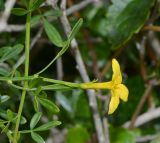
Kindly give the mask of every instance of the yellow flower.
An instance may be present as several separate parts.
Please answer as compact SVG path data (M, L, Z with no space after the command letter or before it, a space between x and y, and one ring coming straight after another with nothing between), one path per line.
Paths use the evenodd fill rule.
M112 114L117 108L119 104L120 100L121 99L126 102L128 100L128 96L129 92L127 88L123 83L122 85L122 77L119 64L116 59L113 59L112 62L112 71L113 69L112 81L100 83L87 83L81 84L81 88L86 89L110 89L111 91L111 95L112 93L111 99L109 105L109 109L108 114Z

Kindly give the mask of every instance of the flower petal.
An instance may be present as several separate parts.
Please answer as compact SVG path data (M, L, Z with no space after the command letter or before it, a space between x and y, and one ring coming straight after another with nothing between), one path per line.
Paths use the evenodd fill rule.
M114 95L114 92L110 91L112 92L111 100L109 104L109 109L108 114L112 114L117 108L119 104L120 100L119 101L119 96Z
M128 96L129 92L127 87L123 84L119 84L115 87L114 94L120 97L120 99L121 99L126 102L127 100L128 102Z
M113 59L112 62L112 68L113 72L112 81L116 84L120 84L122 81L122 77L119 63L118 62L116 59Z

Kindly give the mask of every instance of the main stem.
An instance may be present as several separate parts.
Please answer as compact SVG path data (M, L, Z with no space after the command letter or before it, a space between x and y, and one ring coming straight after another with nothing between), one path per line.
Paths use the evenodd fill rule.
M28 77L29 67L29 57L30 41L30 23L31 17L31 13L30 11L27 15L26 26L26 32L25 47L25 75L24 73L25 77ZM28 81L26 81L28 80L24 81L24 90L23 89L20 103L17 117L15 130L14 133L14 139L13 143L17 143L18 131L20 122L20 118L22 113L23 108L26 94L26 90L25 89L29 88L28 87Z

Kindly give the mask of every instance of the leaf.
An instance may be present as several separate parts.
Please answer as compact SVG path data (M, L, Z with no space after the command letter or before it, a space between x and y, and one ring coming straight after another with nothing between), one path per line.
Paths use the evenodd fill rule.
M38 112L39 106L38 100L36 95L35 97L34 95L34 102L33 100L34 104L34 108L36 112Z
M14 116L12 111L9 109L7 111L7 118L9 121L13 120Z
M52 43L58 47L63 47L63 41L59 33L54 26L50 24L47 20L44 19L44 25L45 31L48 37Z
M6 95L1 96L0 94L0 103L2 103L8 101L10 98L10 96Z
M47 109L53 113L55 113L59 112L59 108L51 101L47 99L41 98L39 98L39 101L41 104L42 105Z
M0 61L1 62L3 62L9 59L13 58L19 54L23 49L24 46L22 44L18 44L12 47L2 47L4 48L0 50L0 52L1 50L3 54L4 53L1 58Z
M48 11L43 14L43 15L47 17L48 16L52 16L57 17L62 16L62 10L58 8L53 9L49 10Z
M30 129L32 129L36 126L40 119L42 114L41 112L36 112L38 113L35 113L30 122Z
M69 38L67 38L71 41L75 36L75 35L79 30L83 23L83 19L81 17L76 24L74 26L70 34L69 33Z
M113 3L109 8L107 15L106 32L106 34L108 38L112 45L112 49L114 49L118 48L123 45L129 40L130 40L134 33L138 33L148 18L150 13L150 8L153 6L154 0L126 0L122 1L118 0L112 0L112 4Z
M66 137L66 143L84 143L88 142L89 138L89 134L86 129L86 128L79 126L75 127L70 129L69 130Z
M0 113L0 117L4 118L4 119L8 120L7 116L7 112L1 109ZM27 121L25 117L21 116L20 119L20 124L25 124ZM17 113L14 113L13 111L13 117L14 119L10 122L15 123L16 123L16 119Z
M52 128L61 124L61 122L59 121L52 121L50 122L49 122L37 128L33 129L33 131L43 131L48 130Z
M8 69L4 67L0 67L0 75L4 76L8 76L10 73Z
M11 13L15 15L20 16L26 15L29 11L23 8L13 8L11 12Z
M34 141L38 143L45 143L45 142L42 137L38 134L34 132L31 132L31 136Z
M31 6L30 10L32 11L38 8L39 8L39 6L45 1L43 0L34 0L34 1Z
M36 26L40 21L42 17L41 15L35 15L37 16L33 16L31 19L31 27Z

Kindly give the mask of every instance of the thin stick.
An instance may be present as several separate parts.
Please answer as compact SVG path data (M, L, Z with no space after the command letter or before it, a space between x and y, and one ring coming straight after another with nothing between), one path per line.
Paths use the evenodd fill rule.
M146 112L137 117L137 118L134 124L134 127L138 127L145 124L145 123L149 123L148 122L158 118L160 117L160 107L153 109ZM131 122L132 121L127 121L127 122L123 124L124 129L125 128L128 128Z
M146 89L143 96L142 97L133 115L129 126L129 129L132 129L133 128L137 118L141 111L144 104L146 100L149 96L152 89L152 85L150 84L149 84Z
M93 90L87 90L87 94L89 99L89 104L92 110L93 117L95 125L97 135L98 139L98 142L101 143L108 143L105 139L103 131L102 122L100 118L98 110L97 103L95 95L95 91ZM74 53L76 62L77 62L78 68L79 71L82 78L84 82L88 82L90 81L86 71L86 69L83 62L81 55L79 51L78 46L76 39L73 39L71 43L71 47ZM60 19L61 21L66 34L66 35L70 35L69 34L71 30L71 27L66 15L65 8L66 7L61 6L62 11L63 9L63 14Z

